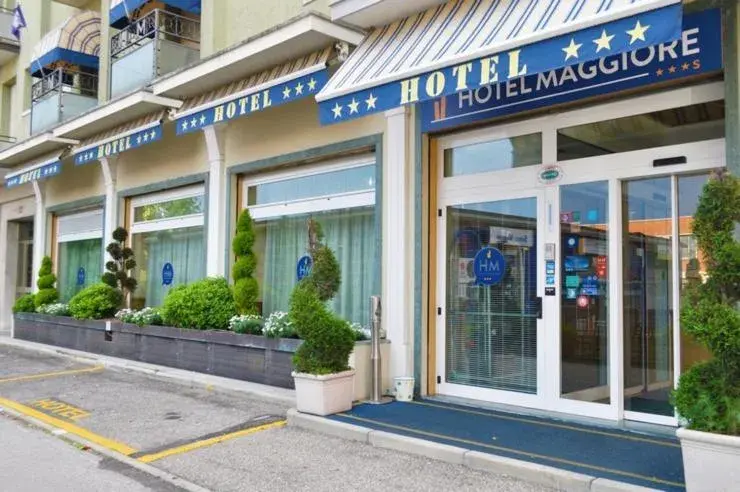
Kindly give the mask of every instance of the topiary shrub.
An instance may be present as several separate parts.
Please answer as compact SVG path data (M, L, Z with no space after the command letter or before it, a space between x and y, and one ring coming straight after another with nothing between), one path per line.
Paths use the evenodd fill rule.
M234 281L234 297L238 312L242 314L257 314L257 303L259 295L259 287L257 281L253 276L257 265L256 257L252 249L255 241L255 235L253 229L253 222L248 210L244 210L238 219L235 236L232 242L232 249L237 259L232 268L232 277Z
M227 330L231 319L237 314L233 295L226 279L220 278L207 278L188 285L181 285L174 288L169 292L160 311L164 322L167 325L183 328L204 330L208 329Z
M294 355L293 361L296 372L319 375L338 373L348 369L348 358L354 346L355 335L349 324L334 314L327 306L327 302L333 298L339 287L339 267L333 252L324 244L320 226L311 218L308 225L309 235L309 253L314 261L310 274L298 283L291 294L289 316L290 322L303 342Z
M122 291L101 282L87 287L75 295L69 302L69 311L72 316L77 319L103 319L113 317L122 301Z
M136 263L133 250L125 245L128 236L128 232L125 228L119 227L113 231L112 235L113 241L106 246L106 250L112 259L106 263L105 267L107 271L102 275L102 282L114 288L118 289L123 293L122 300L130 298L130 296L136 289L138 284L135 278L129 276L129 272L136 267Z
M690 429L723 434L740 435L740 313L737 308L740 302L740 242L735 238L736 226L740 221L740 180L720 170L706 184L699 201L693 224L693 232L702 255L707 277L705 282L696 282L686 287L681 309L681 328L692 335L710 350L713 356L711 360L694 365L680 377L678 387L673 393L673 402L680 416L686 420Z
M42 260L38 275L37 286L39 290L36 292L34 301L36 308L49 304L56 303L60 297L57 290L54 286L57 280L57 279L53 272L51 257L45 256Z
M35 299L35 294L25 294L16 300L12 309L13 313L29 313L36 312Z

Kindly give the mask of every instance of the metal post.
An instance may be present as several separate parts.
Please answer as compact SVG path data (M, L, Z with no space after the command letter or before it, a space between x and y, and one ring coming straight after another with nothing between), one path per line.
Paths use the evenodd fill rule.
M379 296L371 296L370 301L371 339L372 386L371 389L371 397L369 403L374 404L381 404L390 402L392 398L382 397L382 366L380 344L381 308L381 301Z

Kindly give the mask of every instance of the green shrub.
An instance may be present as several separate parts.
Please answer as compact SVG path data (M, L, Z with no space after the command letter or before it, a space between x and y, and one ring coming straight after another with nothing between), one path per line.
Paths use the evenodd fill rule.
M127 323L135 324L139 326L156 325L162 325L163 321L160 313L158 309L149 307L146 307L140 310L126 309L125 308L115 313L115 318L122 322Z
M36 311L35 300L35 294L25 294L16 300L12 309L14 313L31 313Z
M36 294L34 300L36 308L49 304L56 303L60 297L57 290L54 286L57 280L57 279L53 272L51 257L45 256L42 260L41 266L38 272L37 286L39 290Z
M232 249L237 259L232 268L232 277L234 281L234 298L239 314L256 314L259 294L259 286L253 276L257 265L257 258L252 250L255 240L255 235L253 229L253 222L248 210L243 210L237 222L236 233L232 243Z
M74 318L81 319L99 319L112 318L122 301L122 293L117 289L101 282L90 286L82 290L71 299L69 303L69 312Z
M689 429L733 435L740 435L740 313L737 309L740 298L740 243L735 239L736 225L740 220L740 180L720 170L708 181L699 200L692 228L704 261L707 278L705 282L691 282L685 289L681 312L681 327L712 352L712 360L694 365L680 377L678 388L674 391L672 400L680 416L688 422Z
M207 278L188 285L181 285L170 290L161 309L161 313L165 324L182 328L206 330L211 329L226 330L229 326L230 319L237 314L233 295L227 281L223 278Z
M238 315L231 318L229 322L229 329L236 333L242 334L263 335L263 326L264 322L261 316L246 314L248 315Z
M293 357L294 366L297 372L321 375L341 372L348 369L348 358L354 346L355 334L348 323L337 316L328 308L327 302L333 298L340 285L340 273L338 263L334 254L323 242L323 235L318 223L311 218L308 223L309 253L314 261L310 274L298 283L291 294L289 319L298 336L304 340Z
M123 302L124 297L132 293L136 290L138 284L135 278L130 276L129 272L136 267L136 263L133 250L125 246L125 242L128 237L128 232L125 228L119 227L113 231L112 236L113 241L105 248L112 260L106 262L105 267L107 271L102 275L102 282L109 286L120 290L123 294L120 301Z

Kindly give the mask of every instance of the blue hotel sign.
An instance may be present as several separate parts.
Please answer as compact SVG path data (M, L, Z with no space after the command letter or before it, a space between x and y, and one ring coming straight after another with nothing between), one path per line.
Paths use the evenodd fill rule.
M721 18L719 8L684 16L681 39L654 46L565 67L496 84L460 92L421 104L422 132L432 132L478 121L630 89L722 70Z
M160 125L150 128L103 143L75 154L74 159L76 165L85 164L89 162L98 161L104 157L108 157L133 149L158 141L162 138L162 126Z
M208 126L234 119L301 99L315 96L324 86L328 80L328 72L324 69L253 93L244 95L203 110L176 119L176 129L177 135L181 135L196 131Z
M56 175L61 172L62 164L60 161L55 161L39 167L29 170L17 175L5 179L5 185L9 188Z
M680 39L682 10L680 2L667 6L540 41L517 48L428 72L416 76L339 96L319 102L321 124L331 124L414 103L421 103L466 90L473 90L508 81L514 83L529 74L536 74L571 66L609 54L617 54L656 45L667 40Z

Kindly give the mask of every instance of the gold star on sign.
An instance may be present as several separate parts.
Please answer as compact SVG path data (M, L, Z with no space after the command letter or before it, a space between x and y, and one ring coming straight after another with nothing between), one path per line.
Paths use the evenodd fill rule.
M658 76L662 76L664 72L664 70L663 69L660 69L656 70L656 75Z
M688 62L684 62L681 67L683 71L687 71L688 70L690 66Z
M671 65L668 70L670 74L671 73L672 74L676 72L676 67L672 65Z
M576 44L574 38L571 38L570 44L566 47L561 49L566 53L565 60L567 61L570 57L578 58L578 50L581 48L582 44Z
M626 33L630 35L631 39L630 40L630 45L637 41L638 39L642 41L646 41L645 36L646 31L651 27L648 25L642 26L638 20L635 26L632 30L627 30Z
M611 40L616 36L614 35L607 35L605 28L602 32L601 37L592 41L597 44L596 53L597 53L603 49L610 50L611 48L610 44Z
M350 114L357 113L358 113L358 107L359 103L354 97L351 102L351 103L348 104L348 108L350 109Z

